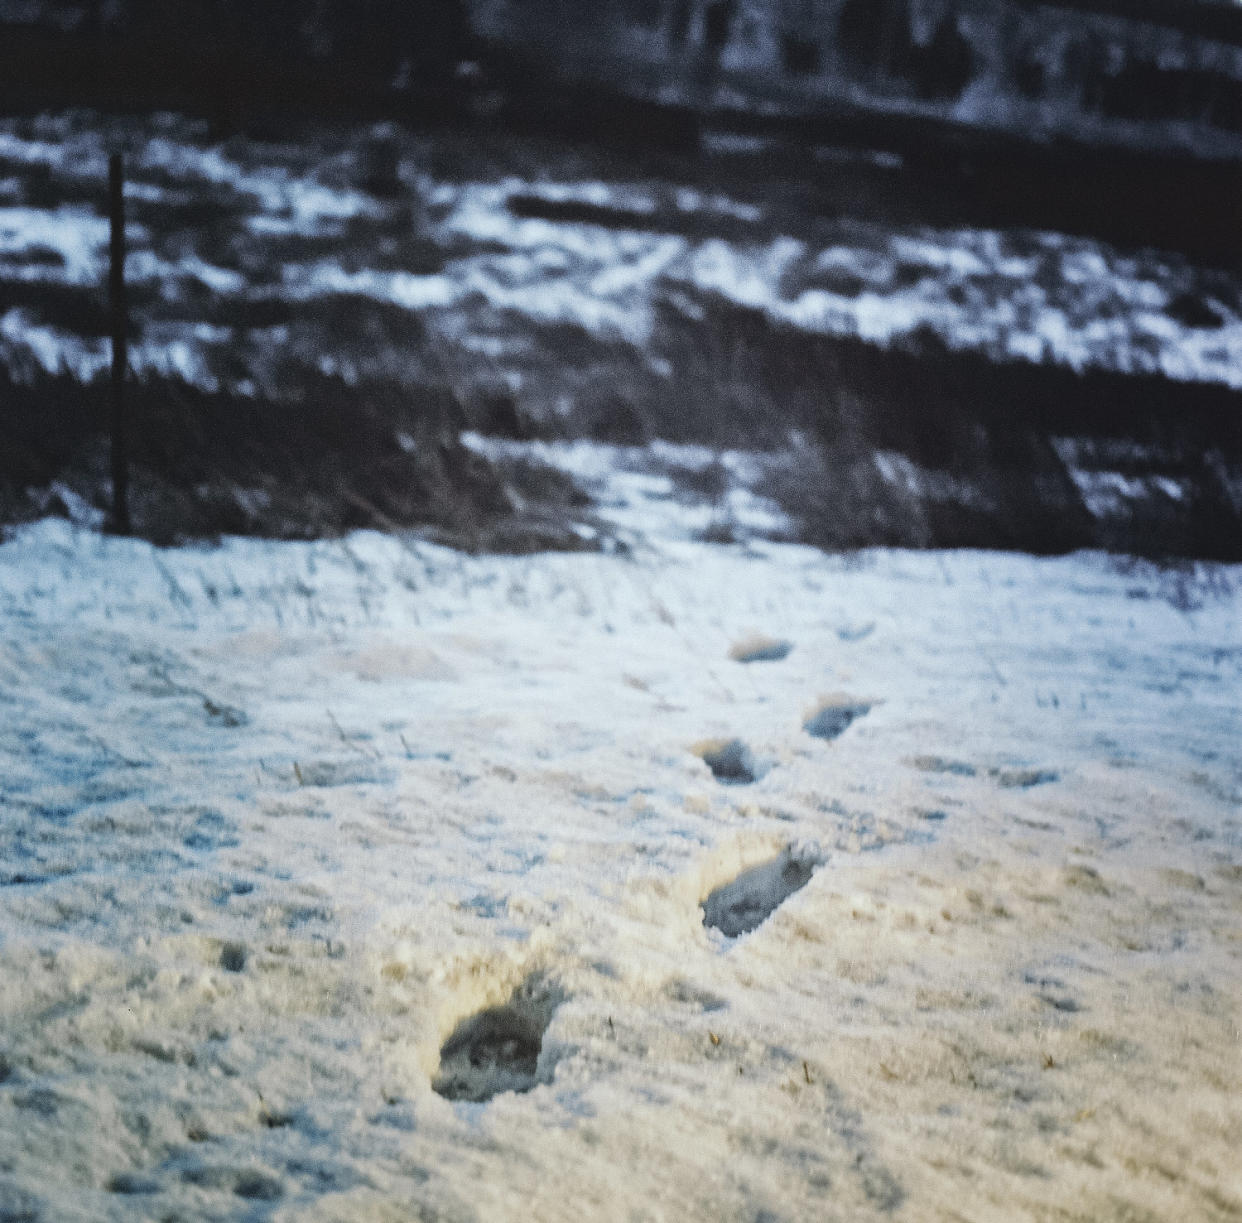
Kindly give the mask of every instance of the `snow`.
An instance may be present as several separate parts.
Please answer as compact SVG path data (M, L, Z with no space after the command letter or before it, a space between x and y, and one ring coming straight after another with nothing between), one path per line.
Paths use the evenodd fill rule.
M45 519L0 544L0 1151L0 1207L11 1216L50 1219L544 1219L1221 1218L1242 1210L1236 1150L1242 1126L1242 754L1242 568L1152 570L1107 557L875 551L840 557L755 538L732 548L694 542L680 503L654 495L626 553L485 557L367 532L311 544L227 540L217 549L160 550ZM628 488L627 455L574 449L560 460ZM703 756L729 742L757 780L713 776Z
M87 379L109 367L110 351L105 340L97 339L92 341L66 335L57 329L40 324L22 309L10 309L0 316L0 353L7 365L21 367L12 359L11 352L26 353L44 369L54 373L66 368L80 378Z
M594 501L574 530L610 553L468 557L411 536L161 550L95 534L100 512L55 484L43 504L66 514L12 532L0 558L0 1219L510 1219L1230 1218L1242 1213L1242 823L1242 567L1151 568L1111 557L872 551L835 558L798 545L765 488L777 456L688 446L506 441L465 434L468 447L496 460L535 458L573 476ZM340 291L442 312L481 352L504 339L470 332L472 303L648 344L658 304L712 291L798 326L890 339L926 324L956 345L1241 384L1242 314L1228 280L1215 327L1188 327L1164 311L1196 275L1171 257L1046 234L847 225L830 244L783 236L745 241L519 218L506 205L516 191L658 216L662 207L759 224L756 206L694 190L518 179L450 185L418 180L454 256L430 275L323 259L284 263L280 292L297 301ZM169 116L132 159L138 169L252 195L247 234L325 235L381 206L314 166L299 172L253 149L247 165ZM108 225L87 209L0 207L0 261L6 276L71 285L100 280ZM0 157L99 177L105 142L71 117L0 131ZM106 342L70 336L19 307L0 314L0 353L87 375L106 367ZM194 321L152 323L132 350L134 364L211 385L209 356L233 329ZM272 291L190 249L169 259L135 226L130 278L169 286L190 275L224 297ZM1137 498L1189 496L1177 480L1084 469L1069 466L1091 512L1113 515ZM890 484L928 481L903 455L879 452L875 466Z
M347 185L351 155L307 146L209 142L202 126L170 115L140 126L115 122L111 142L132 145L127 190L135 200L214 193L242 211L235 238L196 250L204 235L188 232L167 248L164 239L131 222L128 272L134 283L180 284L187 276L240 303L272 296L274 286L258 271L265 242L339 239L341 251L299 262L272 251L281 296L296 303L348 291L428 316L432 327L467 350L486 351L498 311L533 326L573 324L601 337L646 349L657 339L662 309L694 309L685 291L717 295L797 328L894 344L923 327L952 347L1071 366L1166 374L1174 379L1242 386L1242 300L1232 273L1207 273L1175 255L1153 251L1124 252L1101 242L1046 232L922 226L896 228L848 219L813 237L781 232L759 204L685 186L505 175L489 181L440 182L422 169L415 149L405 147L397 169L414 205L408 224L446 252L444 266L426 273L366 265L374 250L348 241L350 221L392 222L394 206ZM75 285L101 284L106 270L107 220L82 206L34 207L0 205L0 270L5 278ZM110 121L70 114L0 125L0 155L18 166L48 166L80 192L103 182ZM52 372L64 365L86 378L100 363L89 341L32 320L29 358ZM169 361L137 344L133 360L142 369L184 368L212 390L213 344L185 325L185 334L163 337L183 350ZM516 195L619 211L617 226L515 215L508 203ZM1183 297L1210 303L1211 325L1191 326L1173 304ZM4 332L9 345L19 344L25 317L9 315ZM242 271L219 263L243 250ZM711 236L716 224L732 237Z
M780 508L760 490L772 464L782 457L737 450L716 451L700 446L675 444L660 440L648 446L619 446L580 439L572 441L509 441L466 431L460 438L467 447L492 460L513 458L545 464L567 474L591 498L593 517L609 528L609 537L630 547L641 546L653 536L681 542L693 540L712 530L727 527L734 536L768 538L794 536L794 526ZM721 467L720 493L716 499L679 495L675 476L681 472L703 473L717 463Z
M334 189L323 183L295 175L284 167L270 164L249 171L217 148L192 148L171 137L150 139L144 145L136 163L138 171L161 169L254 195L264 210L259 228L262 232L310 235L322 232L326 223L337 223L374 211L374 202L358 191Z
M53 210L44 210L25 207L0 207L0 261L37 247L58 253L64 262L59 277L73 283L87 283L97 280L100 267L100 251L108 241L109 221L82 207L63 206Z
M821 247L785 235L768 242L703 240L511 216L504 203L513 194L535 194L556 202L573 200L651 215L658 201L638 185L558 184L509 178L498 184L472 184L439 197L449 212L444 231L481 242L503 242L513 254L457 261L458 300L472 293L537 319L572 319L587 328L643 342L651 335L656 297L682 286L709 291L798 327L889 343L924 325L955 347L980 347L996 354L1054 360L1074 367L1163 372L1174 378L1242 385L1242 313L1221 304L1222 326L1208 330L1186 326L1160 314L1191 274L1157 253L1123 254L1101 243L1048 232L1005 233L984 229L920 229L904 234L854 221L838 243ZM696 192L678 192L679 208L757 221L754 209L719 196L705 202ZM855 294L813 287L817 271L853 272L866 287ZM557 278L548 279L549 257L558 252ZM812 287L791 291L798 278L811 279ZM908 288L901 279L912 272L922 272Z

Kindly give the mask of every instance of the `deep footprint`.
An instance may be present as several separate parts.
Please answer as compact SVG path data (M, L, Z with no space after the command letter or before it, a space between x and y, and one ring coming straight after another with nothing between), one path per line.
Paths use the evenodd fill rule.
M872 708L871 704L859 702L823 703L809 714L803 723L803 729L811 736L827 740L834 739L840 735L856 720L866 715Z
M757 635L747 638L734 644L729 651L729 657L734 661L742 663L771 662L784 660L792 652L793 644L786 640Z
M727 784L749 784L755 782L761 774L751 751L740 739L726 740L710 740L695 745L691 750L703 760L717 780Z
M562 997L541 982L532 980L520 986L506 1004L480 1012L462 1021L441 1048L440 1066L432 1085L434 1090L446 1099L484 1102L503 1092L523 1093L550 1079L550 1071L540 1072L539 1061L545 1032Z
M734 938L757 928L786 900L807 884L819 864L818 860L796 857L788 848L773 860L745 871L729 883L714 890L702 903L705 926L720 930L726 937Z

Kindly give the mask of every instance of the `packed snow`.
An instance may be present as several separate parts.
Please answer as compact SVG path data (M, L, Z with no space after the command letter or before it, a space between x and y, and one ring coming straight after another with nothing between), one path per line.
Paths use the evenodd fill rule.
M45 519L0 544L0 1217L26 1219L549 1220L1230 1219L1242 1212L1242 621L1242 568L1159 570L1092 554L1045 561L1010 554L870 552L841 557L754 536L730 547L696 542L683 505L619 472L614 509L633 532L621 552L470 557L417 540L365 533L311 544L227 540L217 549L160 550ZM606 483L598 455L561 456Z

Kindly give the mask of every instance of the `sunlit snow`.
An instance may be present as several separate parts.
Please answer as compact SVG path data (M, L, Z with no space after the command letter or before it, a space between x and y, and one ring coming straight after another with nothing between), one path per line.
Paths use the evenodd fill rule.
M839 559L787 544L695 544L676 515L657 523L625 553L472 558L411 539L364 534L307 545L228 540L219 548L164 551L45 520L0 545L0 766L5 774L0 887L0 1195L34 1217L252 1217L258 1200L273 1218L631 1218L661 1210L683 1218L878 1219L1033 1209L1201 1217L1236 1194L1238 956L1235 919L1242 879L1239 569L1160 573L1089 555L1050 561L1008 555L871 552ZM563 463L603 479L609 456L580 449Z

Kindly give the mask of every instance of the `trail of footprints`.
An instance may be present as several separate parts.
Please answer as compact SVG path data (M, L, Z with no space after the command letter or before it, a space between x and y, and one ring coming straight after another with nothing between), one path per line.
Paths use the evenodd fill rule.
M566 996L553 980L537 973L523 981L502 1004L489 1007L461 1020L442 1044L432 1089L448 1101L484 1103L503 1093L522 1094L553 1080L554 1061L543 1057L543 1039ZM710 892L701 902L703 925L732 940L757 930L783 903L807 885L824 860L817 855L800 852L790 846L769 860L752 866ZM706 740L691 748L721 785L749 785L763 778L773 765L758 758L741 738ZM834 741L873 709L870 702L837 697L822 700L803 717L802 730L812 737ZM183 1171L183 1179L198 1184L217 1181L240 1197L269 1202L282 1195L279 1181L256 1171L194 1166ZM782 661L793 651L792 642L755 636L733 646L729 657L739 664ZM1051 770L990 768L983 772L1002 789L1025 789L1059 779ZM973 765L936 756L921 756L906 760L907 766L929 774L974 778L980 773ZM219 967L229 973L246 973L250 959L246 945L228 940L212 952ZM124 1195L156 1193L158 1183L123 1171L107 1181L108 1191ZM689 993L670 995L712 1011L726 1005L719 997ZM290 1125L289 1115L264 1111L259 1120L270 1129ZM218 708L224 725L239 725L231 709ZM1050 1004L1065 1009L1070 1003L1049 996ZM943 818L943 811L923 813L926 819ZM214 720L218 710L208 703L207 712ZM5 1076L5 1063L0 1058L0 1080Z
M505 1002L464 1018L443 1043L432 1089L448 1100L482 1103L504 1092L523 1093L551 1080L553 1067L541 1061L543 1038L564 997L550 981L536 975L523 982ZM709 893L701 903L704 925L731 940L754 931L783 903L808 884L823 859L788 847L774 858L751 867ZM703 740L690 748L722 785L750 785L771 769L739 738ZM823 698L803 717L802 730L813 738L835 740L874 708L872 703L843 697ZM738 642L729 652L730 659L741 664L784 661L794 647L789 641L757 636ZM1000 788L1024 788L1057 780L1057 774L1048 770L990 769L988 775ZM905 762L919 771L974 777L974 766L937 757L918 757Z
M433 1089L446 1100L482 1103L504 1092L522 1093L551 1080L553 1068L540 1064L543 1038L563 997L547 980L535 975L521 984L504 1004L488 1008L462 1020L443 1043ZM703 923L731 940L756 929L784 902L808 883L821 860L787 849L773 859L753 867L712 891L702 902ZM741 739L705 740L691 748L723 785L752 784L768 771ZM872 707L863 703L822 702L804 720L803 727L811 736L834 739ZM733 646L729 656L738 663L782 661L793 649L791 642L754 636Z
M431 1085L439 1095L453 1101L485 1102L504 1092L523 1093L552 1080L552 1067L540 1063L544 1035L564 996L550 983L536 975L523 982L503 1004L480 1011L460 1022L441 1047L439 1067ZM731 939L755 930L784 902L808 883L821 860L787 849L772 860L753 867L712 891L702 902L703 923Z
M552 1066L540 1064L543 1038L563 997L556 987L537 975L524 981L504 1004L485 1009L461 1021L441 1047L439 1069L432 1082L433 1090L448 1100L482 1103L504 1092L523 1093L552 1079ZM732 939L755 930L786 900L806 885L821 862L818 858L800 855L789 847L774 859L749 869L710 893L702 903L704 925Z

